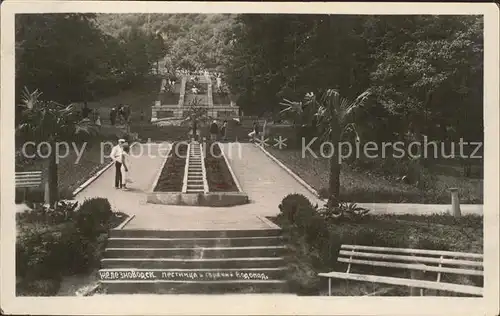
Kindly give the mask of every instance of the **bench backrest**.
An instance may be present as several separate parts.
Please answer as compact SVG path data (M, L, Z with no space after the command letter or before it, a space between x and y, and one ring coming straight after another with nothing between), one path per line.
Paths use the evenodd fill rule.
M389 268L395 268L411 270L417 270L437 273L437 282L440 282L442 273L448 273L462 275L468 275L483 276L483 255L474 253L466 253L436 250L414 249L402 248L377 247L357 245L342 245L339 253L338 262L348 263L347 274L351 269L351 265L365 265Z
M28 188L39 187L42 182L42 171L30 171L28 172L16 172L15 175L15 183L17 188Z

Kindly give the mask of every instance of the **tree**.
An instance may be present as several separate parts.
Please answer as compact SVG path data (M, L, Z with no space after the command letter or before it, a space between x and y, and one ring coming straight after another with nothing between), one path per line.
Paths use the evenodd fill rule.
M377 66L371 74L374 92L379 103L404 123L402 134L409 129L420 141L423 133L441 139L446 138L446 127L460 130L461 137L478 140L482 140L483 51L482 18L477 16L421 16L397 17L373 20L367 34L370 43L378 46L378 50L374 53L374 58L378 61ZM438 125L443 127L436 129Z
M42 93L37 90L30 92L26 87L22 94L22 103L18 104L21 109L21 122L17 127L16 131L22 138L31 140L38 143L45 142L49 143L48 175L49 203L51 207L55 207L58 197L58 175L57 170L56 143L63 141L71 141L73 136L82 134L91 135L98 133L96 129L89 121L82 121L75 105L71 103L68 107L53 101L44 101L40 99Z
M359 141L356 130L356 124L352 120L354 114L358 109L364 105L370 94L369 90L365 91L352 101L345 98L341 98L339 92L333 89L328 89L318 100L313 92L306 94L304 102L294 102L286 100L282 104L288 107L282 112L292 112L296 116L305 116L301 119L317 126L321 136L320 140L331 142L333 146L333 151L330 155L329 196L328 205L337 206L340 198L340 172L341 162L339 158L340 143L346 132L354 132L356 135L356 140Z
M187 108L187 109L183 111L183 122L189 124L192 129L193 137L196 139L197 132L201 125L206 124L210 119L206 107L200 106L200 101L198 98L194 98L190 103Z

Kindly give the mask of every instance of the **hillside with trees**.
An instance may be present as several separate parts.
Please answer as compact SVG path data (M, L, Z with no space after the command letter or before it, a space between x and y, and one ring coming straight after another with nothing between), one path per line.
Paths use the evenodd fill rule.
M115 37L136 28L142 29L143 31L161 35L164 39L167 50L166 63L167 68L178 67L193 70L200 68L214 69L223 65L227 51L227 34L232 28L236 16L225 14L98 14L97 19L100 29L104 32Z
M284 99L301 100L307 92L320 92L329 88L338 89L341 95L349 99L368 89L372 91L373 97L360 116L366 120L366 133L376 135L385 140L393 138L395 133L403 133L419 125L420 130L415 132L437 137L441 139L460 136L469 139L482 140L483 92L483 29L481 16L368 16L316 15L240 15L233 26L231 42L226 75L232 90L240 94L239 105L248 113L260 115L266 112L278 112L284 108L278 104Z

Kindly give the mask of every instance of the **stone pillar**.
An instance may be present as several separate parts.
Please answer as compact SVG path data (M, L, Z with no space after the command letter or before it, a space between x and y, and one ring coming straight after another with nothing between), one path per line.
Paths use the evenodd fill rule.
M459 199L458 192L458 188L450 188L451 196L451 206L452 210L451 211L454 217L459 217L461 216L461 212Z

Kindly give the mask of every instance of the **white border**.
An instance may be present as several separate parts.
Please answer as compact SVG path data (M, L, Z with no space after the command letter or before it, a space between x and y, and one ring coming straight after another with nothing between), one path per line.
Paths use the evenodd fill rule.
M205 315L210 314L227 315L245 314L294 314L323 315L344 314L367 315L379 314L388 315L494 315L498 313L498 268L498 215L499 205L498 200L499 150L497 138L499 134L498 122L499 106L498 90L499 86L499 38L498 7L492 3L289 3L257 2L253 3L219 2L193 2L75 1L4 1L1 8L1 105L1 185L1 246L1 308L5 314L62 315L80 314L91 315L115 314L119 315L188 314ZM485 126L485 165L487 169L484 180L485 196L484 212L485 232L484 247L485 298L448 298L412 297L396 298L362 297L299 297L282 295L272 296L246 295L206 296L202 295L158 296L154 295L70 297L15 297L15 278L14 267L15 241L14 190L14 98L13 89L15 74L14 51L14 15L16 13L76 12L139 13L309 13L362 14L484 14L485 20L484 114Z

